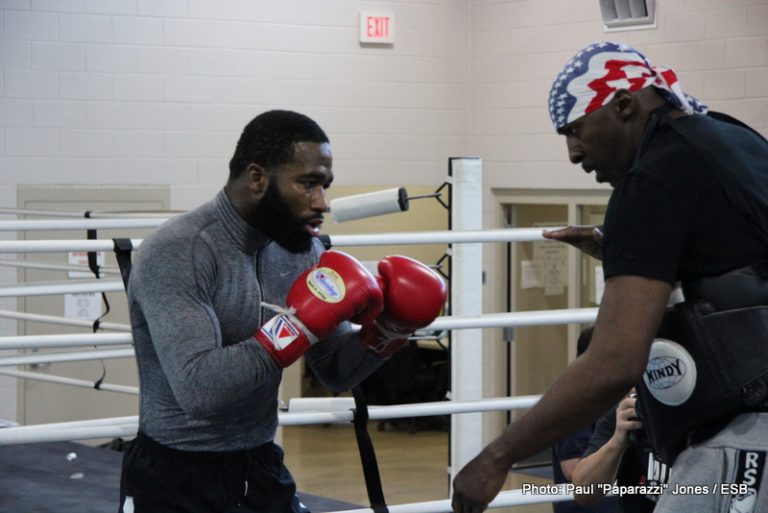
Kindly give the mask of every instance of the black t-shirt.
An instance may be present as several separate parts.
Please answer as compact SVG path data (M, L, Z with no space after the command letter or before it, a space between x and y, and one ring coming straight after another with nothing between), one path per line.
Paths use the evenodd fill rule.
M618 275L633 275L659 279L672 284L676 281L718 275L768 257L765 244L761 242L758 230L736 209L727 196L718 177L697 150L669 125L663 123L651 134L645 149L631 169L617 185L610 199L606 214L603 264L606 278ZM756 153L768 155L764 141L744 128L727 124L728 136L759 149ZM768 159L761 169L768 176ZM685 123L688 117L679 121Z
M656 459L650 447L643 445L633 445L626 449L622 457L617 473L617 486L643 486L648 491L662 491L660 487L667 482L669 476L668 467ZM611 409L598 420L588 446L584 453L583 457L593 454L611 438L615 430L615 409ZM659 494L626 494L619 497L619 512L624 513L649 513L653 511Z

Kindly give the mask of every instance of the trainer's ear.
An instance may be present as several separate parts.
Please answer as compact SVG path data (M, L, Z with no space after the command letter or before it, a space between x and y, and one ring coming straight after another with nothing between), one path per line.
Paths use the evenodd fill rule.
M268 171L261 166L255 163L250 163L245 171L246 181L249 189L253 192L259 194L263 194L266 190L269 184L270 177Z
M639 109L639 104L637 98L632 93L625 89L618 89L616 92L611 102L620 120L625 121L629 120Z

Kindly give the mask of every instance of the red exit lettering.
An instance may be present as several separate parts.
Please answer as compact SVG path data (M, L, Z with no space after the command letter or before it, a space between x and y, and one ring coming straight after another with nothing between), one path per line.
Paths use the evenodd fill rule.
M368 17L366 24L366 32L368 37L375 38L388 38L390 35L389 31L390 31L389 23L390 21L388 17Z

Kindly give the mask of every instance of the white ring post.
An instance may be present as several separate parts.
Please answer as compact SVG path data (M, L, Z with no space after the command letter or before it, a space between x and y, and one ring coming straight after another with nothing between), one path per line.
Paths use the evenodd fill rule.
M451 255L451 295L450 299L451 315L466 316L480 315L482 311L482 264L483 260L482 243L452 244ZM478 158L450 158L452 185L451 210L451 230L482 230L482 161ZM451 340L451 401L476 401L482 399L483 353L482 348L482 329L454 331ZM460 469L474 457L483 448L482 414L454 415L451 419L451 447L450 470L451 482Z

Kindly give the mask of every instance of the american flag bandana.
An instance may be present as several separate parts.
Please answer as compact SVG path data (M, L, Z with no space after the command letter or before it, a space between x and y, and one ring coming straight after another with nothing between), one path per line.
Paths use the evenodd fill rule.
M622 89L634 92L650 86L656 87L669 103L689 114L705 114L708 107L697 99L683 92L674 71L667 67L653 67L642 53L625 44L604 41L591 44L580 51L569 61L557 76L552 86L549 97L549 112L556 131L577 119L598 109L610 102L617 90Z

